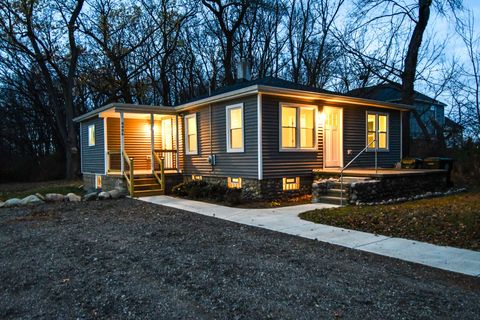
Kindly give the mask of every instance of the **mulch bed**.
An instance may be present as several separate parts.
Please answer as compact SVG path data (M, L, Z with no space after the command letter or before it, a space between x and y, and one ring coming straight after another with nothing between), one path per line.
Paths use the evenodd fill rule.
M437 244L476 250L480 250L480 191L471 191L471 192L438 198L426 199L390 205L362 206L351 206L340 208L317 210L307 212L300 215L302 219L324 224L389 236L400 237Z
M341 318L351 319L366 318L450 318L475 319L480 313L480 279L318 242L129 199L78 203L45 204L33 207L0 209L0 319L20 318L141 319L155 318L172 319L245 319L269 318L298 319Z

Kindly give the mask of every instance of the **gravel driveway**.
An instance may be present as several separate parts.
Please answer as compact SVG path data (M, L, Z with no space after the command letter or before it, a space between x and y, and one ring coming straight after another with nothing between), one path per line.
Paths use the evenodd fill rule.
M480 312L480 279L451 273L388 258L260 229L129 199L115 201L51 204L28 208L0 209L0 318L151 319L257 319L264 318L303 319L336 318L355 319L362 318L445 318L478 319Z

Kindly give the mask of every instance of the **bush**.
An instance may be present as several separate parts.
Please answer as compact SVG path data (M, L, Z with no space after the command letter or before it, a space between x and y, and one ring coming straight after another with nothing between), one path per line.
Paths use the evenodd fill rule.
M238 188L227 188L226 186L216 183L209 183L202 180L195 180L190 182L182 183L177 185L172 188L172 193L177 196L182 197L186 197L192 199L202 199L211 200L228 203L228 204L235 205L241 203L242 199L242 189Z

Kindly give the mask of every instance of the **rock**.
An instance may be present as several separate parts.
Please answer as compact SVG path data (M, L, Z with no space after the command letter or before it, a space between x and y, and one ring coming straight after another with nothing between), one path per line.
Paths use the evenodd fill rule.
M65 196L61 194L55 193L49 193L45 195L45 201L50 202L58 202L63 201L65 200Z
M19 206L22 204L20 199L16 198L11 198L6 201L5 200L4 207L8 207Z
M4 207L5 206L5 202L1 201L0 202L0 208Z
M103 200L108 199L110 198L110 194L107 192L100 192L98 195L98 199Z
M81 197L73 193L68 193L66 196L66 199L67 197L68 201L73 202L79 202L81 201Z
M119 190L115 189L114 189L110 191L108 191L108 193L112 199L117 199L121 197L121 194Z
M45 197L41 194L40 193L36 193L35 196L37 196L40 200L45 201Z
M97 199L97 192L90 192L92 193L87 193L83 198L84 201L92 201Z
M24 205L31 204L42 203L43 201L35 195L29 195L21 200L21 204Z

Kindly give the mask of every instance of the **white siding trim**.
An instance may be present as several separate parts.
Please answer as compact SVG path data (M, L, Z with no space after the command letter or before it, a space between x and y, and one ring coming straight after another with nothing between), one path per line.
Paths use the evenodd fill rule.
M226 111L226 145L227 153L239 153L244 152L245 148L245 127L244 122L245 124L244 117L245 119L244 112L244 104L242 103L237 103L239 104L230 105L225 107ZM238 107L241 111L242 119L242 147L240 148L231 148L230 143L230 119L230 110L233 109L238 109Z
M400 117L400 162L403 158L403 117L404 113L402 110L400 113L399 111Z
M107 133L107 118L103 118L104 130L104 174L106 175L108 171L108 167L109 163L108 158Z
M80 122L80 157L81 173L84 174L83 167L83 134L82 122Z
M262 180L263 178L263 149L262 132L263 128L262 121L262 94L258 92L257 99L257 141L258 149L257 153L258 163L258 180Z
M123 175L124 169L124 128L124 113L122 112L120 112L120 135L121 161L121 172Z

